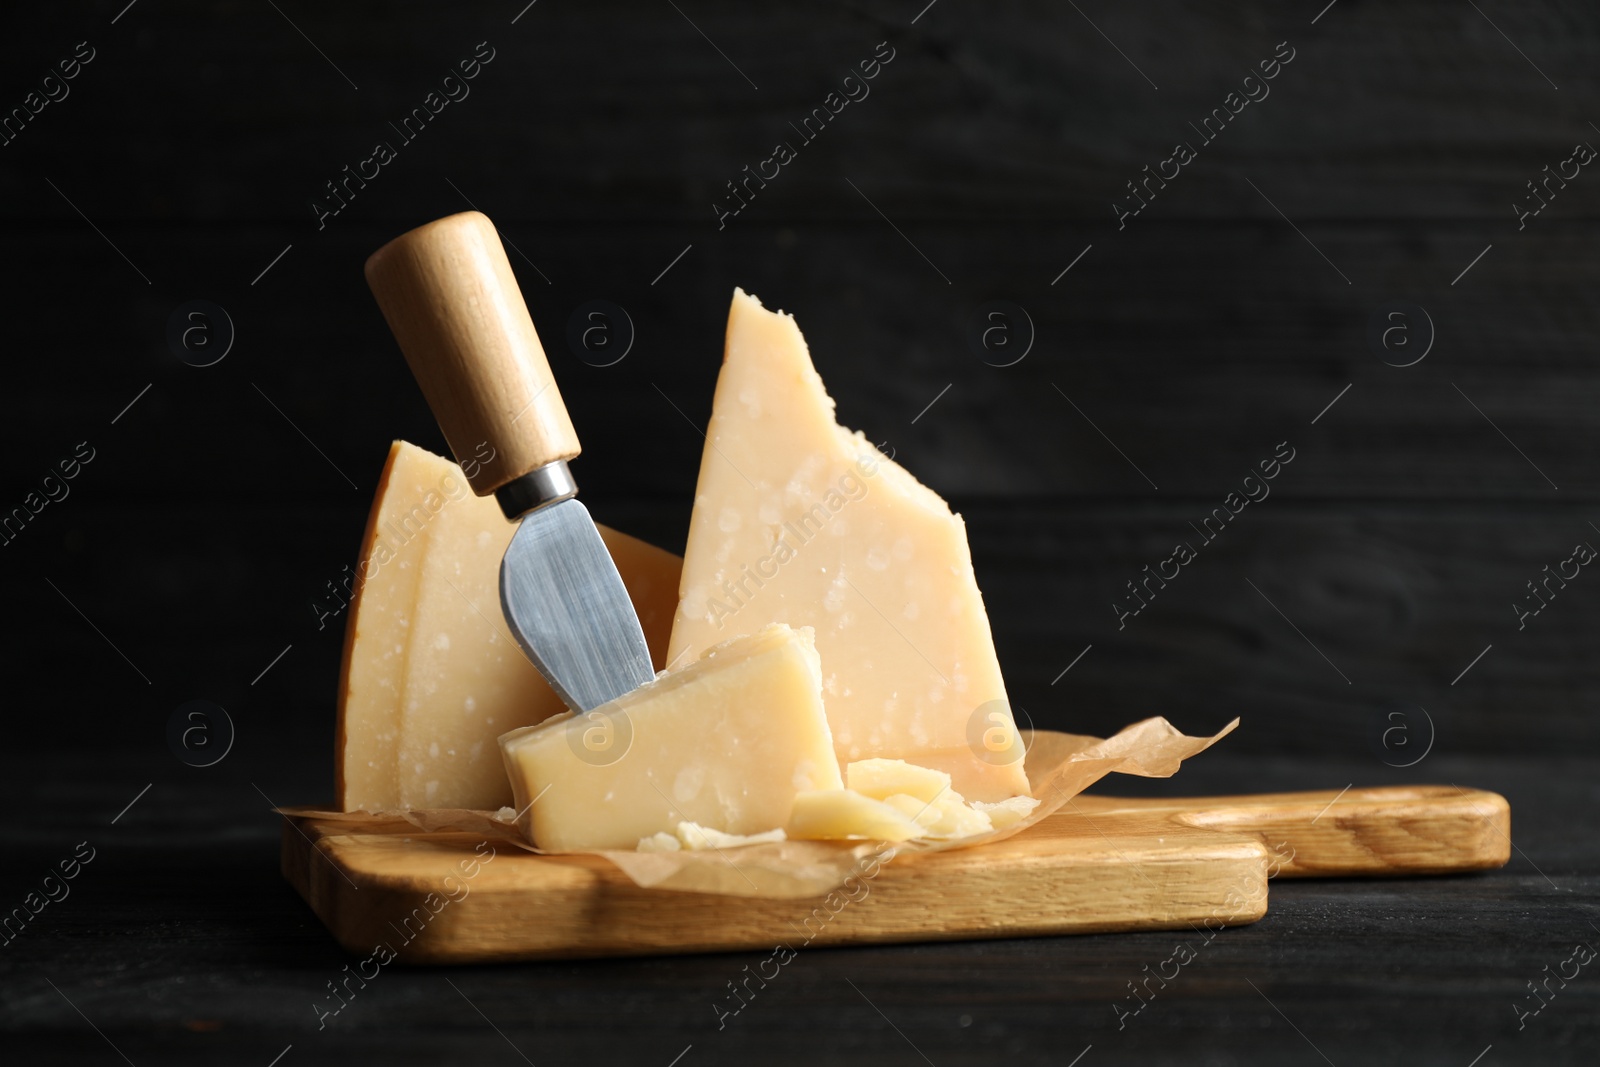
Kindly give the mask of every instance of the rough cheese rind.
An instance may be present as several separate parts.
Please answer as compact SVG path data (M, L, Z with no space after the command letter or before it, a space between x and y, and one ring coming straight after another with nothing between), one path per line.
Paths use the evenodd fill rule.
M755 298L736 290L700 471L668 661L687 661L717 643L777 622L814 628L824 671L824 698L840 763L875 757L902 758L949 773L961 794L992 802L1029 792L1022 756L961 519L936 495L860 436L837 426L829 398L792 316L766 311Z
M437 484L428 484L437 472L425 465L411 462L410 446L396 440L389 451L363 537L358 574L370 574L357 588L346 624L338 708L336 744L336 803L343 811L373 806L375 801L390 800L389 808L398 794L399 709L404 699L406 650L415 607L422 546L390 543L404 516Z
M635 848L642 838L671 833L686 823L732 835L751 835L785 827L796 793L843 786L820 696L820 668L810 632L777 625L709 650L704 657L576 718L570 713L499 738L523 833L539 848L556 851Z
M514 529L493 499L473 496L459 465L399 440L392 446L369 518L357 571L359 582L347 623L336 760L337 803L342 810L384 810L458 807L491 810L511 803L512 793L495 739L506 730L537 723L566 709L509 637L497 595L499 565ZM658 669L663 662L680 567L678 557L603 526L599 529L630 593Z

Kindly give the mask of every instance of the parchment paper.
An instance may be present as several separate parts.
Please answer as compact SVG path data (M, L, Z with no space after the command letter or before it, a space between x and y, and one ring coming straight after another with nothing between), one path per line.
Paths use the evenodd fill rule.
M1189 737L1158 716L1135 723L1105 739L1047 731L1023 731L1027 749L1025 768L1038 807L1019 823L996 832L949 841L907 842L894 845L861 841L784 841L699 851L655 852L604 850L591 853L608 859L640 887L762 898L804 898L824 895L870 864L875 868L897 855L979 847L1014 836L1059 810L1089 786L1112 772L1149 777L1170 777L1185 760L1205 750L1238 727L1237 718L1212 737ZM379 812L336 812L307 807L277 808L283 814L339 824L353 833L384 833L406 824L426 833L450 831L480 834L492 841L543 854L520 837L512 808L492 812L455 809Z

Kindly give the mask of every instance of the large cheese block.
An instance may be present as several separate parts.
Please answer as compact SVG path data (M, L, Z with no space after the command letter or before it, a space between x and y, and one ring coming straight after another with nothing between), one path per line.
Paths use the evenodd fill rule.
M474 497L459 465L410 444L397 441L391 449L368 521L347 628L340 696L336 772L338 803L343 810L453 808L496 809L511 803L512 794L496 742L497 736L567 710L513 641L504 621L498 593L499 565L514 530L492 497ZM600 531L635 605L657 668L663 664L680 570L678 557L601 525Z
M825 707L841 764L874 757L897 758L950 773L956 791L973 800L992 802L1029 793L1022 755L961 519L938 496L863 438L835 424L834 410L793 317L765 310L751 295L735 291L699 476L668 663L773 623L812 627L823 665Z
M682 822L736 836L784 828L797 794L843 787L820 694L821 670L810 632L777 625L714 648L695 662L576 717L570 713L499 739L524 833L538 847L551 851L634 848L642 839L673 832Z

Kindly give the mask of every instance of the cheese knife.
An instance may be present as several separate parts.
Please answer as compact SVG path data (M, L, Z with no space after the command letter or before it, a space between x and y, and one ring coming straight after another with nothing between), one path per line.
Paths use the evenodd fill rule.
M379 249L365 262L366 279L451 448L477 496L494 495L508 521L519 523L500 566L500 591L504 617L522 649L559 697L579 715L654 679L654 672L643 632L628 593L587 509L579 500L568 462L580 453L580 445L494 224L475 210L450 216L407 232Z

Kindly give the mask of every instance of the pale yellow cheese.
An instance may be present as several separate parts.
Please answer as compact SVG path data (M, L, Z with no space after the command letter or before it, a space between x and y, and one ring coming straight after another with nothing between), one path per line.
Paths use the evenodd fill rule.
M895 759L873 758L848 764L845 772L846 790L807 794L797 799L788 829L791 836L811 838L875 838L883 840L944 840L974 836L1015 825L1037 806L1040 801L1019 795L999 802L968 802L953 788L950 774Z
M749 835L785 827L796 793L843 786L820 696L820 668L810 632L777 625L709 650L704 657L578 717L566 714L539 725L513 731L499 739L524 834L539 848L551 851L635 848L642 838L673 831L684 821L728 834Z
M392 446L369 519L357 572L359 581L347 624L338 731L337 802L342 809L500 808L513 799L495 739L510 729L539 722L566 709L513 642L503 620L498 593L499 565L514 529L492 498L473 496L459 465L406 442ZM681 562L674 555L602 526L600 531L630 593L658 669L662 665Z
M709 849L716 850L751 844L782 842L787 837L782 827L752 834L731 834L692 822L680 822L676 828L676 836L684 849L696 851Z
M640 839L635 851L648 852L720 850L755 844L780 842L786 839L785 831L781 828L754 834L730 834L691 822L685 821L678 823L674 833L659 832Z
M459 472L446 470L443 477L457 479L465 495L439 510L426 529L415 613L419 623L408 646L398 762L398 797L401 808L490 808L508 803L505 783L495 772L501 765L495 739L505 731L541 720L564 709L507 631L496 587L498 568L515 527L504 519L493 499L474 497ZM430 455L431 465L441 468L449 462Z
M931 801L905 794L893 794L883 801L911 818L922 828L921 838L958 838L991 832L993 826L989 816L967 805L958 793L946 791Z
M683 845L675 835L664 831L659 831L648 836L641 838L636 847L636 851L645 852L665 852L680 851Z
M802 793L795 797L787 829L788 836L798 839L835 839L858 838L895 842L910 840L921 835L924 830L914 819L884 801L867 797L848 789L833 789Z
M418 538L421 528L408 513L430 491L438 492L437 472L427 465L411 461L415 447L398 441L391 446L367 522L357 574L358 583L346 622L336 736L336 804L343 810L367 807L396 807L400 716L405 684L405 664L423 550Z
M848 789L875 799L884 799L895 794L908 794L925 802L931 802L951 789L952 779L948 773L919 766L897 759L873 758L850 763L846 768L846 785Z
M992 803L974 801L970 804L974 809L988 815L995 830L1002 830L1014 825L1030 815L1041 802L1037 799L1018 796L1003 801Z
M736 290L699 476L668 663L686 661L721 641L779 622L813 628L824 671L824 698L840 763L875 757L902 758L949 773L961 794L991 802L1029 793L1022 755L961 519L941 499L864 439L836 425L830 400L792 316L766 311L755 298Z

